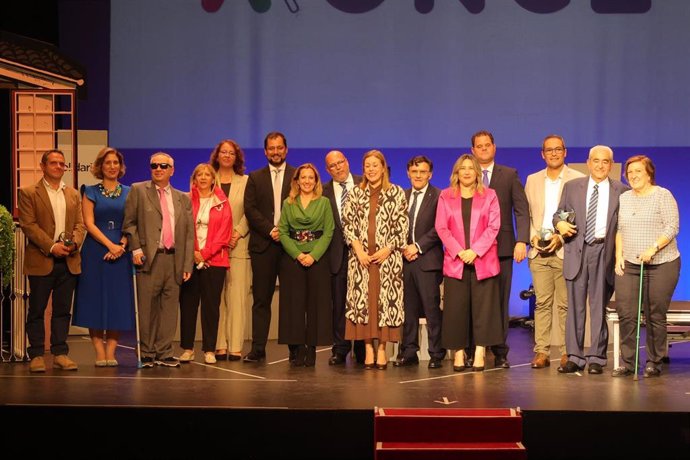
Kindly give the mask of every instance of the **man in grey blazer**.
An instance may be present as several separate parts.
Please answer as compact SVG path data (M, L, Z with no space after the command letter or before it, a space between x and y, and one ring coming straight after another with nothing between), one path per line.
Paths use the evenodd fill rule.
M337 365L345 363L347 355L353 347L352 343L344 338L345 332L345 313L347 286L348 262L349 248L344 241L341 216L342 208L350 191L363 180L361 176L351 174L348 160L341 151L331 150L325 157L326 169L333 179L323 186L323 195L329 199L331 204L335 225L332 241L329 247L331 271L331 289L333 309L333 331L334 343L332 349L332 355L329 359L329 365ZM360 340L354 342L353 354L358 363L363 364L365 355L364 341Z
M436 211L440 190L429 183L433 173L433 162L425 156L421 155L408 160L407 171L412 187L404 191L408 202L409 226L407 244L403 250L404 262L403 268L405 317L403 331L403 337L398 360L393 363L397 367L419 364L419 359L417 353L420 349L418 336L420 315L426 317L429 359L428 368L433 369L441 367L446 351L441 345L442 313L440 307L440 285L442 281L443 255L442 243L435 229Z
M561 356L560 366L566 365L567 357L565 345L565 325L568 306L566 285L563 275L563 248L560 238L555 235L552 220L558 206L563 186L574 178L585 177L582 173L568 167L565 163L567 151L563 137L556 135L549 135L543 140L541 154L546 164L546 168L527 177L525 191L530 208L530 241L531 247L527 254L536 300L534 315L535 333L535 354L530 367L537 369L550 366L550 352L553 311L558 313L556 326L560 329L562 341L559 345Z
M554 227L564 239L564 277L566 281L568 300L568 310L566 324L566 346L569 360L557 370L561 373L572 373L582 370L588 362L588 374L602 374L607 362L608 330L605 318L605 310L614 290L614 253L620 195L629 188L617 180L608 178L613 164L613 151L609 146L597 145L590 149L588 161L589 176L572 180L564 186L558 210L553 217ZM587 300L589 300L590 314L591 344L588 350L584 350L585 325ZM575 212L575 223L569 223L563 212Z
M252 347L249 353L242 359L247 364L262 361L267 357L265 351L271 319L271 303L275 289L283 249L279 239L278 224L282 204L289 194L291 181L296 169L285 162L288 150L286 137L281 132L269 132L264 139L264 151L269 164L265 167L250 173L245 192L245 213L250 229L249 249L253 274L252 291L253 295L252 316ZM290 357L294 357L295 349L290 349Z
M179 305L179 286L189 278L193 269L194 232L191 201L188 195L170 186L170 178L174 172L174 159L166 153L157 151L150 159L152 180L133 184L126 200L123 231L127 236L134 263L137 267L137 285L142 367L147 368L158 366L179 367L179 361L173 357L173 342L177 325Z
M513 261L520 263L526 256L526 245L529 241L529 205L522 185L515 169L495 163L496 148L493 135L487 131L479 131L472 136L472 153L477 159L482 169L484 185L494 190L499 200L501 215L501 226L497 238L500 269L499 277L500 307L503 320L503 344L491 347L495 360L495 367L510 368L507 358L509 350L507 343L509 320L509 303L512 283ZM467 360L465 364L471 366L471 362ZM515 218L515 228L512 222ZM467 355L472 356L473 352Z

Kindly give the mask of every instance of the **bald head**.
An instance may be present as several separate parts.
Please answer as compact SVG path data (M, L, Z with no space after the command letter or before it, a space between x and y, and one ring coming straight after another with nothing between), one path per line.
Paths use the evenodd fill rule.
M350 173L349 162L342 152L337 150L332 150L327 153L325 160L327 170L335 182L342 182L346 180Z

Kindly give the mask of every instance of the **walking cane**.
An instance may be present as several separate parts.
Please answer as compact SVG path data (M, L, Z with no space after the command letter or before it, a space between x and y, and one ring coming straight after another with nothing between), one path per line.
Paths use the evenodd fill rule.
M640 335L641 311L642 307L643 288L643 284L644 262L641 261L640 266L640 276L639 289L638 302L637 321L636 342L635 365L635 371L633 380L637 381L638 379L639 353Z
M133 263L132 268L133 289L134 297L135 322L136 338L136 344L137 366L138 370L142 368L141 352L140 339L139 316L138 309L138 297L136 275L136 267Z

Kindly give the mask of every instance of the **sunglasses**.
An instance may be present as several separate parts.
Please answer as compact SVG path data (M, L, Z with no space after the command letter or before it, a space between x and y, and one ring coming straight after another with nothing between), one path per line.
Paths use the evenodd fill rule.
M171 165L167 163L156 163L154 162L150 164L151 171L152 170L154 170L158 168L165 170L172 166Z

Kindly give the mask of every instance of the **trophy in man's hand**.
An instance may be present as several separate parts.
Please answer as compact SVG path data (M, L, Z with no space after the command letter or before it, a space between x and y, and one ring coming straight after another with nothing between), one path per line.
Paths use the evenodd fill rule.
M570 210L560 209L559 209L556 214L557 217L559 221L565 221L569 223L574 225L575 223L575 217L576 219L575 211L571 209Z
M537 243L539 248L544 248L550 244L552 239L554 235L554 230L550 228L541 228L539 231L539 239Z
M64 245L71 251L73 250L73 245L74 247L75 243L73 240L73 237L71 232L66 232L66 231L59 234L58 240Z

